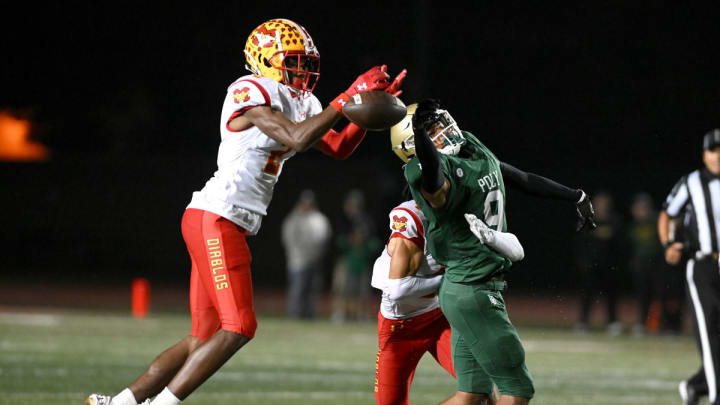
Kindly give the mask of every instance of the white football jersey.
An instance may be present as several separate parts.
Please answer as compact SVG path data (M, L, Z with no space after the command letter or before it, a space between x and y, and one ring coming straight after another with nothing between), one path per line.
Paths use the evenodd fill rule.
M282 170L284 162L295 154L294 150L267 136L261 130L254 126L241 131L233 131L228 126L229 122L249 109L256 106L268 106L283 113L289 120L298 123L323 111L321 105L315 96L308 92L300 96L292 88L261 76L248 75L240 78L229 86L222 109L220 124L221 139L217 161L218 169L206 184L202 190L194 193L188 208L202 209L222 216L244 228L252 235L257 233L261 224L262 217L266 215L274 187Z
M404 202L392 210L389 215L391 235L389 239L397 236L411 241L423 250L424 257L415 275L419 277L426 277L439 271L441 267L427 251L424 235L424 231L427 224L427 220L413 199ZM408 297L393 301L384 290L388 287L391 257L386 246L381 254L376 260L373 269L371 284L374 287L383 291L380 312L386 319L404 319L422 314L439 307L439 302L436 294L433 298Z

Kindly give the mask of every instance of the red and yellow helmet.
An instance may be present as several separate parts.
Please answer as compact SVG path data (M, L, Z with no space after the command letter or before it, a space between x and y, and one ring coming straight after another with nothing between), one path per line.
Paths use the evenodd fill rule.
M262 24L252 31L246 42L244 51L246 60L246 67L255 74L266 77L301 91L307 91L312 92L319 78L319 69L320 55L312 39L306 29L295 22L285 19L272 19Z

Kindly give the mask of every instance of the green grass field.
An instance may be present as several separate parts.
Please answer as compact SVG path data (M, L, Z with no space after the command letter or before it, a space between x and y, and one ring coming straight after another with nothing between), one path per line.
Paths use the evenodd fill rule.
M82 404L87 394L94 391L116 394L142 372L154 356L186 334L189 326L189 317L183 314L156 314L142 321L114 313L72 312L34 313L0 312L0 404ZM308 323L260 316L257 336L205 384L184 402L188 404L372 404L376 347L375 323L337 325L323 321ZM535 378L537 394L531 403L561 405L680 404L676 384L698 367L698 357L692 338L688 336L670 338L657 336L609 338L603 334L576 336L563 329L544 329L519 325L518 330L526 346L528 366ZM434 404L452 394L455 382L427 355L419 365L411 395L411 404Z

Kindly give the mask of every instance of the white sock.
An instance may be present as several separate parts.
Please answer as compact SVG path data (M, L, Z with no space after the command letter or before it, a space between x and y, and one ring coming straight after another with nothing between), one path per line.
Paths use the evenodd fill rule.
M179 405L181 402L166 386L161 393L156 396L154 400L149 405Z
M128 387L121 392L112 398L111 405L138 405L133 393Z

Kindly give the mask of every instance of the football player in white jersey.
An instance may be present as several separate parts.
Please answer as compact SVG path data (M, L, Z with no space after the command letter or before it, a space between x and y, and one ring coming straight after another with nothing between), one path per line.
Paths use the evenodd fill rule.
M89 405L134 405L158 394L150 403L154 405L179 404L254 336L257 324L253 307L250 267L251 257L245 236L257 234L272 196L273 189L285 161L296 153L313 147L339 160L350 155L365 136L364 130L351 123L338 133L330 128L343 116L342 107L349 98L361 91L383 90L397 95L405 73L404 69L391 84L384 65L375 67L360 76L324 110L312 92L319 77L319 53L307 30L295 22L285 19L274 19L261 24L249 36L244 50L247 67L254 74L241 77L229 85L222 110L220 124L221 140L217 159L218 169L201 190L194 193L182 219L182 232L191 258L190 301L192 324L190 335L157 356L145 373L115 397L93 394L85 402Z
M378 319L378 341L379 349L376 359L375 399L378 405L397 404L408 404L410 388L418 361L428 351L446 371L455 377L451 349L451 328L440 309L437 294L444 270L426 250L424 234L427 222L422 212L413 199L399 204L389 214L390 237L382 253L375 261L371 284L383 292ZM524 256L523 247L513 233L498 232L489 228L478 218L468 216L467 221L480 242L485 244L514 261L521 260ZM483 397L490 405L494 404L494 397L490 394Z

